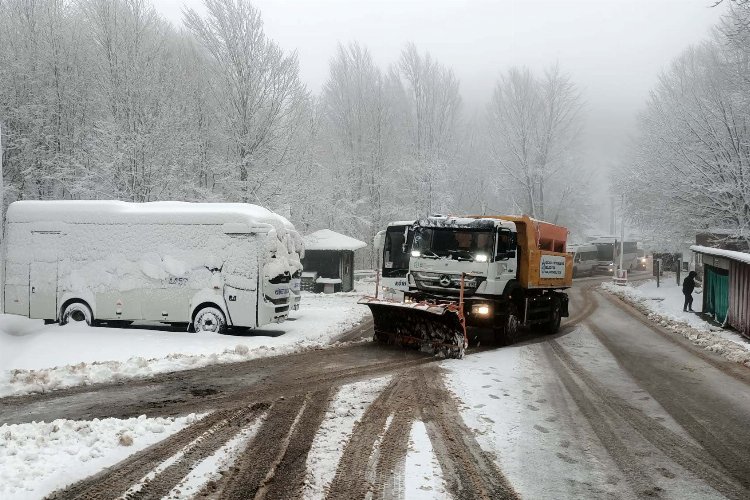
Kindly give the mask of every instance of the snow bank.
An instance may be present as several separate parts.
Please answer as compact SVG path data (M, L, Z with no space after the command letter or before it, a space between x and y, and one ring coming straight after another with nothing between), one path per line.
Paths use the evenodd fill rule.
M602 288L632 305L651 320L665 328L681 335L700 347L723 356L729 360L750 367L750 342L739 334L722 328L706 321L694 313L682 311L684 297L680 286L672 279L666 278L657 289L655 280L650 280L639 286L618 286L610 282L603 283ZM697 313L701 310L701 295L694 294L694 308Z
M234 335L198 334L160 329L130 328L92 328L75 325L44 325L41 321L0 314L0 397L47 391L82 385L147 377L160 373L197 368L213 364L237 362L263 357L286 354L330 345L340 335L364 319L369 310L356 302L363 292L340 294L303 294L301 309L290 314L291 319L281 324ZM372 286L357 283L357 287L368 289Z
M40 498L55 490L66 486L97 472L122 460L128 456L157 442L178 431L197 420L195 414L186 417L172 418L148 418L144 415L126 420L111 418L88 421L56 420L49 423L45 422L7 425L0 426L0 497L6 500Z

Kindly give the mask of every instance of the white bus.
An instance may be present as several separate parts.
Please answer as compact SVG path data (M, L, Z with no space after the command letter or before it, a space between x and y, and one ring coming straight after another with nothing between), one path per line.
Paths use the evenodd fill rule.
M190 325L196 331L222 332L227 326L254 327L285 321L289 313L291 278L301 267L299 260L302 240L287 220L261 207L245 204L184 203L178 202L131 203L114 201L22 201L11 204L7 212L3 249L4 259L3 312L63 324L72 322L123 324L134 321L152 321Z
M598 249L595 245L587 244L585 245L568 245L567 252L573 256L573 277L588 276L593 275L597 269L598 263Z
M385 298L399 301L403 299L403 293L409 289L408 277L411 247L413 236L413 226L415 221L395 221L388 224L385 230L378 232L375 238L374 247L377 254L381 256L381 288L379 292Z
M602 272L613 273L618 268L620 261L620 239L616 237L604 236L606 237L599 237L589 242L598 248L598 270ZM632 240L625 240L622 244L623 250L623 268L627 270L632 270L637 269L640 263L638 253L638 249L639 243Z

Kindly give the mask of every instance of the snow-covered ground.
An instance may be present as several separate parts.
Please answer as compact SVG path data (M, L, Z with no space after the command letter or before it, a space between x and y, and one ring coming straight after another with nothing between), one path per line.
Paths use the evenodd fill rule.
M370 293L373 284L357 283L357 292L326 295L304 293L300 310L292 313L287 322L239 334L196 334L159 327L154 329L138 328L116 328L45 325L40 321L16 316L0 315L0 397L35 392L40 392L93 383L144 377L159 373L196 368L212 364L235 362L294 352L326 345L367 316L367 308L356 303L363 293Z
M390 382L391 376L386 376L345 385L340 388L330 403L325 417L313 441L307 460L307 475L302 497L307 500L322 499L326 497L327 489L333 480L345 446L351 437L355 425L362 417L369 406Z
M165 438L197 420L195 415L176 418L148 418L144 416L122 420L113 418L89 421L57 420L47 423L29 423L0 426L0 497L6 500L42 498L51 492L84 478L118 462L130 455Z
M694 293L693 313L683 311L684 296L682 290L673 277L664 277L657 288L655 279L636 285L619 286L607 281L601 285L603 289L619 297L637 308L651 320L670 330L680 334L705 349L718 353L733 361L738 362L750 367L750 341L736 332L724 329L714 322L706 321L698 313L702 311L702 294Z
M461 360L445 360L440 365L449 372L444 378L446 385L463 403L461 414L467 426L474 430L478 442L482 448L495 454L498 464L511 481L515 480L524 481L528 476L528 466L526 457L518 456L523 441L529 441L529 446L534 447L535 432L525 436L520 430L526 410L524 405L526 385L523 352L529 349L521 346L512 346L481 353L473 354Z
M441 499L450 499L451 495L447 491L441 468L433 448L424 422L414 421L410 434L409 447L405 461L404 484L404 497L410 499L436 500Z

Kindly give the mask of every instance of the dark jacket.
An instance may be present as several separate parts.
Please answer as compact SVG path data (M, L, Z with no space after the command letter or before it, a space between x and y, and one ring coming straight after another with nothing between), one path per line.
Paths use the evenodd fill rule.
M696 286L695 280L694 276L688 275L683 281L682 289L684 294L691 294L694 290Z

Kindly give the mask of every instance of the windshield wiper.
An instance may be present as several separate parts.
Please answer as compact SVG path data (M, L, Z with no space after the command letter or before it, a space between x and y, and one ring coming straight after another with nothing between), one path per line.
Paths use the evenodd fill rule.
M450 250L449 252L456 260L463 261L474 261L474 257L473 256L469 251L463 250ZM463 258L458 254L465 254L469 256L467 257L463 257Z
M433 259L438 259L441 257L440 256L431 250L425 250L421 252L421 257ZM430 252L428 253L432 255L429 255L425 252Z

